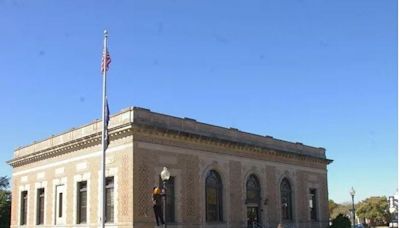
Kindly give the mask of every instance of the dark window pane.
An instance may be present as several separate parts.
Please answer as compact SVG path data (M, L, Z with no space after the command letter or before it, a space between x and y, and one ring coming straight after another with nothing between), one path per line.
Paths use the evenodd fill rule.
M222 183L221 179L219 175L216 171L212 170L208 173L206 180L205 193L206 191L206 221L209 222L219 222L223 221L222 204Z
M37 217L37 225L44 224L44 196L45 198L44 192L44 188L40 188L42 189L38 189L37 194L37 213L36 211Z
M61 219L62 215L63 201L63 193L59 193L59 206L58 210L59 214L58 212L58 217L60 217Z
M217 200L218 202L218 196L217 198L218 193L218 189L213 188L209 187L207 187L207 204L212 205L216 205L218 204Z
M27 209L28 197L28 193L27 191L23 191L22 193L21 191L21 209L20 224L22 225L26 225L27 219Z
M254 175L250 175L246 183L246 202L249 203L256 203L258 204L260 200L260 185L258 180L256 176Z
M217 215L218 213L217 209L217 205L213 204L215 205L209 204L207 207L207 217L208 221L218 221Z
M310 193L309 191L310 197L309 201L310 213L310 219L314 221L317 221L317 196L316 189L310 189Z
M291 187L289 181L285 178L284 178L281 183L280 187L281 197L281 207L282 219L287 220L291 220L292 218L292 210Z
M105 221L108 223L113 223L114 221L114 177L107 177L106 180L106 201L105 199L106 205L106 216Z
M77 219L77 223L79 224L86 223L87 213L87 182L85 181L83 181L78 183L78 195L77 212L78 214Z

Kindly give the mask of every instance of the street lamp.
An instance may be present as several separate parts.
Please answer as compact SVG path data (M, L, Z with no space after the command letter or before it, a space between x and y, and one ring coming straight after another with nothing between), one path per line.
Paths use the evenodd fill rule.
M355 210L354 201L355 191L353 187L352 187L350 191L350 194L352 198L352 211L353 227L355 228Z
M164 218L164 228L168 227L167 226L166 215L166 183L170 178L170 173L166 167L163 167L163 169L160 174L162 182L163 182L164 198L163 216Z
M389 210L390 214L389 212L390 216L389 227L393 227L393 223L392 222L393 220L392 215L395 211L394 196L389 196Z

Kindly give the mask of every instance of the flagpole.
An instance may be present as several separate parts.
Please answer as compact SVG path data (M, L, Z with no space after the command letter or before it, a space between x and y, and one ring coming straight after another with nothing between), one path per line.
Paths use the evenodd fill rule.
M108 38L108 34L107 30L104 30L104 39L103 60L103 71L102 69L103 77L103 86L102 107L102 150L101 171L101 197L100 201L101 209L101 218L100 216L101 224L101 228L105 228L105 168L106 146L105 137L106 131L105 113L106 105L106 87L107 65L107 52Z

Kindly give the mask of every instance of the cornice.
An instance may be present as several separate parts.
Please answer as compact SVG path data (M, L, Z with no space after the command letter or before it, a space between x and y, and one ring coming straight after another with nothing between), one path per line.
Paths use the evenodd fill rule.
M233 141L199 135L183 132L175 131L168 129L150 126L139 126L135 125L133 132L134 138L140 134L145 136L149 139L156 137L160 139L164 138L165 139L188 143L202 147L212 147L218 150L230 151L246 153L251 153L254 155L268 155L277 157L293 159L318 163L326 165L330 164L333 160L321 157L298 153L289 152L281 150L273 149L240 142Z
M6 162L14 168L34 162L58 156L78 150L97 145L101 143L101 131L95 133L73 140L67 142L56 146L51 147L28 154L23 156L17 157ZM132 130L132 124L128 123L129 124L120 125L109 129L110 141L114 140L118 138L124 137L131 134Z
M242 153L250 156L265 155L290 159L295 159L301 161L306 161L328 165L334 160L298 153L289 152L265 147L257 146L247 143L239 142L195 134L181 131L177 131L165 128L138 124L133 124L130 122L109 129L110 139L112 141L129 135L133 135L134 139L138 136L143 135L150 139L163 139L196 145L204 149L209 148L220 151L230 151ZM73 140L67 142L59 145L34 152L23 156L18 157L6 162L13 167L17 167L38 161L58 156L78 150L97 145L101 143L101 131Z

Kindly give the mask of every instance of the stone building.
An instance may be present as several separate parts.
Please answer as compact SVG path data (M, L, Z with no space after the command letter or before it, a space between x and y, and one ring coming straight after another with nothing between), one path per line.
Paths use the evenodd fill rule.
M276 227L280 222L287 227L327 227L329 215L328 205L327 165L332 161L326 158L325 149L313 147L240 131L233 128L225 128L198 122L188 118L179 118L157 113L141 108L129 108L112 116L109 127L110 139L106 160L106 203L107 227L155 227L151 198L152 188L160 183L160 172L165 165L171 173L171 178L167 185L167 215L168 227L247 227L249 223L255 227ZM98 227L99 217L101 142L101 122L97 121L15 150L13 159L8 162L13 168L12 181L12 227Z

